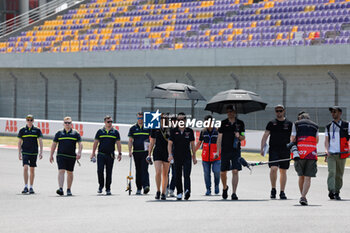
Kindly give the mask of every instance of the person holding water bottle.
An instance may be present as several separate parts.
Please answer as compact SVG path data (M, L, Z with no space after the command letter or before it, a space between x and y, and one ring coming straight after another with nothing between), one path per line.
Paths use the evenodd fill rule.
M238 200L236 193L239 177L238 173L242 168L239 162L239 158L241 157L241 141L245 140L245 127L244 122L236 118L236 110L233 105L228 105L226 108L228 118L221 122L221 126L218 130L219 132L217 144L218 151L215 153L214 159L218 158L221 152L221 178L223 186L223 190L222 195L223 199L227 199L229 186L227 184L227 171L232 170L232 191L231 200Z

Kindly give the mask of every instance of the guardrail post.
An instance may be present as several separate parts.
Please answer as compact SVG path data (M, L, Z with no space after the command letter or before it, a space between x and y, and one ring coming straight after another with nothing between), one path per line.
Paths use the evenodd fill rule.
M74 73L73 75L78 81L78 93L79 91L78 96L78 121L81 121L81 117L82 103L82 80L77 73Z
M41 72L40 71L40 76L44 79L45 85L45 95L44 112L45 118L47 121L48 117L48 78Z
M328 71L328 75L330 76L333 81L334 79L334 105L338 106L339 102L339 81L337 77L336 77L332 71Z
M155 84L154 80L151 75L147 72L145 73L145 77L151 81L151 92L154 88ZM151 111L154 111L154 98L151 98Z
M13 100L14 98L13 105L13 117L16 118L17 118L17 87L18 79L11 71L10 74L14 81L13 92Z
M114 93L113 108L113 118L115 122L117 118L117 80L114 75L115 74L109 73L109 77L114 81Z
M239 89L240 87L240 82L237 76L236 76L232 71L230 75L235 82L235 89Z
M195 81L190 73L186 72L185 75L185 77L189 79L191 82L192 86L196 87L195 86ZM191 117L194 118L195 116L194 117L195 113L194 108L195 104L194 100L191 100Z
M283 103L284 107L286 107L286 103L287 93L286 95L287 89L287 82L285 78L284 78L280 72L277 72L277 74L278 78L282 81L283 89Z

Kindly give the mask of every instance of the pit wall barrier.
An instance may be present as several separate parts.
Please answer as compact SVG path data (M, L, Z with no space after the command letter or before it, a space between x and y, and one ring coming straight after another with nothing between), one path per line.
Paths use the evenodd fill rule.
M0 135L13 136L17 136L19 130L26 125L26 120L17 118L0 118ZM81 122L73 121L72 126L74 129L78 130L83 140L88 141L94 140L95 135L98 129L102 128L105 124L103 123ZM34 125L42 130L44 138L52 138L55 136L56 132L63 129L63 121L47 120L35 119ZM246 130L246 140L242 142L242 151L260 151L261 139L265 131L251 130ZM119 124L117 123L112 126L119 131L122 143L128 143L128 134L131 124ZM325 136L323 132L319 134L318 152L324 152L324 142ZM196 141L199 139L200 131L202 129L194 129L195 133Z

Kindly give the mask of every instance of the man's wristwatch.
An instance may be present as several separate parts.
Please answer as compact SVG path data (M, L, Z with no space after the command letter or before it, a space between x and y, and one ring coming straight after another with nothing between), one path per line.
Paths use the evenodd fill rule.
M121 151L120 153L119 151L118 155L122 155Z

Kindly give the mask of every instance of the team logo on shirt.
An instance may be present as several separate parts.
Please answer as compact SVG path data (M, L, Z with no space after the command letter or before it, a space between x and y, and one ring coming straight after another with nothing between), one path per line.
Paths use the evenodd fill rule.
M161 113L159 113L159 109L155 112L144 112L144 128L147 129L159 129L160 127L160 120Z

